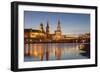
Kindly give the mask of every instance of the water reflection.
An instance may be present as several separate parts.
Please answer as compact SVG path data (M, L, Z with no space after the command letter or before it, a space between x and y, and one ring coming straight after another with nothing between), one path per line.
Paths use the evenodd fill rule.
M24 61L41 61L56 60L62 60L77 59L85 59L90 58L90 45L85 43L84 44L82 43L45 43L41 44L37 43L39 44L25 44L24 48L25 46L24 55Z

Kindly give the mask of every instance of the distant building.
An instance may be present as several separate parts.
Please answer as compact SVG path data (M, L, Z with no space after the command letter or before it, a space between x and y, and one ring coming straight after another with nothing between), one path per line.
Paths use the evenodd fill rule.
M50 26L48 21L47 24L45 31L44 28L42 21L40 24L40 29L39 30L35 29L30 28L32 29L24 29L24 35L25 39L31 38L30 39L31 42L33 40L31 39L36 40L44 40L42 39L49 40L61 40L62 39L62 35L61 28L60 21L58 21L57 28L54 33L50 33Z
M62 38L62 34L61 30L60 21L58 21L57 28L55 31L55 34L53 38L56 40L61 40Z
M40 31L43 33L45 33L44 26L43 28L43 23L41 21L40 26Z
M40 41L45 38L45 33L42 22L40 25L40 30L34 29L30 28L32 29L24 29L24 35L25 41L29 41L30 38L30 41L40 40Z
M55 32L53 33L49 32L52 31L50 29L50 25L48 21L47 24L47 25L45 29L44 30L44 26L42 22L40 24L40 29L31 29L33 28L29 29L24 29L24 39L26 40L23 40L27 42L28 41L33 41L31 42L37 41L35 42L40 41L45 41L43 42L48 41L61 41L72 42L77 40L81 40L90 41L89 38L90 40L90 33L83 34L81 35L73 34L69 34L65 35L67 34L62 34L61 27L60 19L57 24L57 26Z

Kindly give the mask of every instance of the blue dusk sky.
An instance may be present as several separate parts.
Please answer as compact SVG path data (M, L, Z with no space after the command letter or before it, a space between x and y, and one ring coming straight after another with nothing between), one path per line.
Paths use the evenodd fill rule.
M49 23L51 33L55 33L53 32L55 31L57 26L58 20L60 20L61 29L63 34L79 34L86 33L90 32L90 14L85 14L81 13L83 14L77 13L65 13L51 12L40 12L28 11L24 11L24 28L26 29L27 28L40 29L40 23L42 22L44 26L44 30L47 24L47 20Z

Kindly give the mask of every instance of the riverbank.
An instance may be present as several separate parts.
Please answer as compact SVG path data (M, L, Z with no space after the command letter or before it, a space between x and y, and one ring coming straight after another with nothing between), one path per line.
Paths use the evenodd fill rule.
M42 40L38 41L33 40L31 41L24 41L25 44L34 43L90 43L89 39L88 42L86 39L85 41L79 40L59 40L61 41L54 40L50 41L52 40L44 41L46 40L40 41Z

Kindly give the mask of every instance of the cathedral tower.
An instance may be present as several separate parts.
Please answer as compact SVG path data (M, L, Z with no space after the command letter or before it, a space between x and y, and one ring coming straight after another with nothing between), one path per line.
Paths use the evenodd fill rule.
M48 40L50 37L50 30L49 23L47 21L46 32L46 36Z
M46 30L46 34L50 34L50 29L48 21L47 23Z
M42 33L45 33L43 26L43 23L41 21L40 25L40 29Z
M62 39L62 34L61 30L60 21L58 20L57 28L55 32L55 40L59 40Z
M60 21L58 19L57 31L61 32L61 30Z

